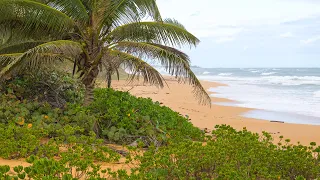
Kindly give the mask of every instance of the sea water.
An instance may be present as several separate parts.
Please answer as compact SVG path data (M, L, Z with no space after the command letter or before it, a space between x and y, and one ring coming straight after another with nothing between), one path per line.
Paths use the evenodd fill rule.
M226 98L236 101L232 103L220 103L220 105L235 106L253 108L258 109L244 114L242 116L266 120L272 120L281 121L289 123L305 124L320 125L320 68L252 68L232 69L220 68L222 69L212 68L193 68L193 70L199 79L204 80L224 83L229 86L212 87L209 91L216 92L211 95L215 97Z

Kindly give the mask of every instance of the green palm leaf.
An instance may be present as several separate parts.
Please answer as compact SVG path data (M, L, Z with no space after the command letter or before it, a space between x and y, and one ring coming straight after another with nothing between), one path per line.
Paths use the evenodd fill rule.
M40 33L38 32L45 33L49 33L52 35L58 35L63 34L67 31L73 27L73 20L63 13L48 6L40 3L28 0L0 0L0 24L12 27L20 28L22 30L26 33L35 33L33 32Z
M7 43L3 45L0 45L0 54L20 53L22 53L32 48L41 44L45 43L47 41L38 41L30 40L26 40L24 41L17 42L11 43Z
M190 61L188 56L184 53L174 48L157 44L146 43L140 42L135 42L123 41L125 42L120 42L114 47L119 50L132 54L144 59L159 60L162 66L166 67L167 71L169 71L170 74L179 76L178 75L181 67L185 63L189 65Z
M87 11L86 7L84 5L81 0L42 0L48 5L62 12L73 19L75 21L85 23L83 22L88 22L89 17Z
M157 44L142 43L136 42L120 42L114 47L122 51L135 55L140 58L149 59L158 59L163 67L167 70L170 74L181 78L178 78L180 82L186 82L193 86L195 97L199 98L199 102L205 104L211 104L211 99L208 95L206 91L202 86L200 82L192 71L190 67L189 60L188 56L182 52L176 49L169 47Z
M3 68L2 69L0 73L0 77L8 73L12 70L18 71L26 67L32 68L36 68L44 64L48 64L58 60L71 59L73 59L80 55L82 51L81 46L79 43L71 41L64 40L60 40L58 41L54 41L39 45L23 53L18 56L14 56L14 59L11 59L10 63L5 67ZM0 55L4 60L8 55L4 54L6 55Z
M136 79L137 81L141 77L143 77L144 81L144 82L161 87L161 88L164 87L164 79L160 73L146 62L139 58L123 52L115 50L112 50L112 51L108 53L108 59L113 59L118 62L118 63L123 65L124 69L126 69L132 72L129 77L129 81L132 82Z
M185 26L178 21L174 19L168 18L167 17L164 21L165 23L172 24L179 27L183 29L186 29Z
M105 15L104 19L105 25L112 25L114 26L138 21L147 16L149 16L153 19L157 21L161 21L161 16L159 11L155 0L115 0L110 3L108 8L106 8Z
M133 23L120 26L116 28L108 35L107 39L113 39L113 42L130 41L149 42L171 46L176 46L180 47L184 45L191 45L196 46L200 41L193 35L180 26L171 23L161 22L136 22L138 23Z

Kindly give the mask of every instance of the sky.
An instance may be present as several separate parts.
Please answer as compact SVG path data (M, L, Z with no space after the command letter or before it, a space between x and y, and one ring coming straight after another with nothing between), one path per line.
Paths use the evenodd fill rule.
M203 67L249 68L254 67L320 67L320 0L157 0L158 5L164 19L165 18L174 18L183 24L187 29L202 41L197 47L191 49L186 47L182 49L191 57L192 65L197 65Z

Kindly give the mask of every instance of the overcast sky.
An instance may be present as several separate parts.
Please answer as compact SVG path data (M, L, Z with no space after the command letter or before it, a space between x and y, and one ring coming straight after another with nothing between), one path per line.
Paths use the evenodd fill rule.
M188 30L198 37L201 41L200 45L195 49L183 49L192 57L192 64L204 67L320 67L320 0L157 0L161 12L163 17L170 17L176 19L186 26Z

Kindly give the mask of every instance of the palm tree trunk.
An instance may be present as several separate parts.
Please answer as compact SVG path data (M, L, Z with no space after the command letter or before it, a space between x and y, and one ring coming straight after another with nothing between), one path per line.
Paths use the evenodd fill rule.
M89 104L93 101L94 95L93 97L93 92L94 86L92 85L85 85L85 90L84 101L83 105L86 106L91 105Z
M99 72L98 68L93 68L84 78L83 76L82 83L84 84L85 88L84 102L83 105L86 106L90 105L94 98L93 89L94 91L95 82Z
M111 88L111 84L112 78L111 80L112 76L111 78L111 72L108 72L107 75L107 82L108 88Z

